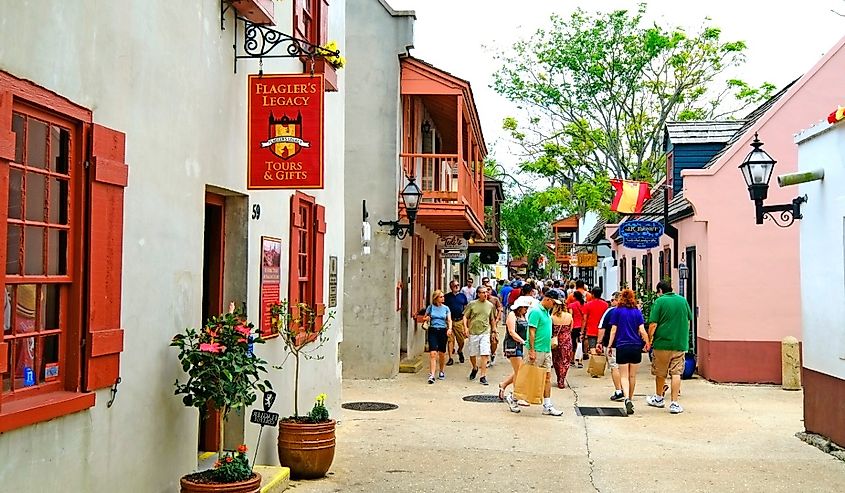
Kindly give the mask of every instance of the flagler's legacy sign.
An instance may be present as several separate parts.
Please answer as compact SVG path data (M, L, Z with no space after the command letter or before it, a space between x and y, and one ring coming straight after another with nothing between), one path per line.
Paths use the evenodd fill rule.
M664 233L664 226L659 222L653 221L633 220L624 222L619 229L620 236L623 238L623 246L634 249L649 249L659 246L661 237Z
M324 80L322 75L287 74L269 75L249 75L248 88L248 166L247 189L322 189L324 184L323 142Z

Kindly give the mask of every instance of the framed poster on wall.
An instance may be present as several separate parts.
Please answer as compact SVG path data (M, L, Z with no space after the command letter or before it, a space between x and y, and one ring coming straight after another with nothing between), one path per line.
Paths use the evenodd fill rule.
M262 338L276 337L278 334L272 326L270 309L271 305L280 301L280 269L282 240L277 238L261 236L261 245L260 306L261 323L260 328Z

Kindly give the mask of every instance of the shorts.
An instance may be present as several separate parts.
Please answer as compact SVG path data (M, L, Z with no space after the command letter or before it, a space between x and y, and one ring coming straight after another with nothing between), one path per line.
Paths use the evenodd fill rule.
M630 364L640 364L642 361L642 349L638 346L631 346L629 345L616 348L614 352L617 365Z
M652 364L652 375L665 377L675 375L682 375L685 367L685 351L662 350L656 349L653 351Z
M490 337L489 331L482 334L476 335L470 334L468 344L468 354L470 357L479 356L488 356L491 354Z
M587 341L588 345L587 350L591 348L595 348L597 345L597 336L587 336Z
M533 362L526 356L524 359L524 364L535 366L546 370L547 374L551 371L552 363L552 352L536 352L536 358Z
M617 353L615 352L614 351L613 356L607 356L607 355L606 351L605 354L607 358L608 365L611 370L616 369L618 369L619 366L617 362Z
M463 321L462 320L458 321L453 321L452 334L449 338L449 342L457 343L458 347L462 346L465 340L464 327Z
M436 351L443 353L447 353L447 329L443 328L429 328L428 333L428 341L429 351L432 352Z

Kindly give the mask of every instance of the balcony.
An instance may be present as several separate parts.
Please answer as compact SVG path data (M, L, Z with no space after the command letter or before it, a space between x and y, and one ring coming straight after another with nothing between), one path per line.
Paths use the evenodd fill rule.
M400 161L405 175L415 177L423 193L416 222L441 236L470 233L479 238L486 237L483 162L487 153L469 83L420 60L406 56L401 59L401 86L403 121Z
M501 228L500 224L501 216L501 204L504 200L502 181L489 178L485 178L484 185L484 224L485 234L474 241L469 248L469 252L489 252L496 255L503 250L501 239ZM492 259L492 255L488 258Z
M554 240L554 250L556 262L563 267L567 267L571 264L572 258L571 254L577 241L578 223L579 219L577 215L574 215L555 222L552 225Z

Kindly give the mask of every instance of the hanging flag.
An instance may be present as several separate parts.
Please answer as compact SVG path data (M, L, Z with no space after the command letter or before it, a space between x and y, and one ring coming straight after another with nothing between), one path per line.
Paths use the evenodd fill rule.
M649 184L645 182L613 179L609 181L616 191L610 208L613 211L625 214L637 214L641 212L644 202L651 197Z
M845 107L838 107L836 111L830 113L827 119L828 123L836 123L845 119Z

